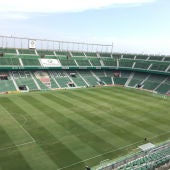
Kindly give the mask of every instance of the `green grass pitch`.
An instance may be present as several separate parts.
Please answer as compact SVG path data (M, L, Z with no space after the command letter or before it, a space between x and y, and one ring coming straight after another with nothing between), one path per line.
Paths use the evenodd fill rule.
M132 151L139 145L143 143L146 136L152 143L158 143L170 139L170 98L165 98L143 91L118 87L104 87L102 88L91 88L71 90L67 90L43 92L39 92L23 94L4 95L0 96L0 170L83 170L86 165L92 166L96 165L101 161L107 159L114 159Z

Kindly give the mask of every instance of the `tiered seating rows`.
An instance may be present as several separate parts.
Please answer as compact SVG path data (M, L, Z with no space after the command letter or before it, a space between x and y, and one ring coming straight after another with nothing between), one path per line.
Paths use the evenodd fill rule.
M164 148L164 149L153 152L149 152L151 153L145 155L145 156L138 158L127 163L124 163L126 164L121 166L117 169L120 170L128 170L133 169L142 170L146 170L155 169L160 166L165 164L165 163L169 161L169 157L168 157L170 153L170 149L168 148Z
M17 53L21 54L25 54L29 55L30 54L35 55L36 53L41 56L46 55L67 55L65 56L72 54L72 56L80 56L85 57L83 56L91 57L95 57L99 56L103 58L111 58L111 54L114 58L120 58L121 56L125 59L131 59L142 60L159 61L170 61L170 57L169 56L157 55L138 54L134 54L114 53L112 54L107 52L87 52L73 51L67 52L69 51L62 51L54 49L55 50L47 49L24 49L8 48L2 48L1 46L0 51L1 53L2 51L5 55L8 54L17 54ZM98 53L98 55L96 54Z
M117 67L117 60L106 58L101 59L95 58L81 58L81 59L76 57L72 58L67 58L69 59L60 57L59 59L62 65L65 66L110 66ZM122 68L128 68L141 69L148 70L159 71L166 72L164 71L170 72L170 67L169 69L170 63L160 62L152 62L152 63L144 61L136 61L136 62L133 60L119 60L119 67ZM0 66L21 66L21 64L19 60L19 58L8 58L2 57L4 58L0 58ZM23 56L20 57L22 57L21 60L24 66L41 66L41 65L38 59L37 59L33 56L29 56L28 58Z
M20 66L20 63L18 58L0 58L0 66L9 66L7 65L14 66Z
M14 91L16 91L16 89L12 81L13 80L0 80L0 92Z
M165 94L169 91L170 91L170 79L168 76L140 73L134 73L123 71L121 71L121 73L118 77L114 75L114 71L105 71L105 75L103 71L103 73L99 73L99 71L72 71L75 73L75 77L70 76L71 71L54 71L50 73L47 72L47 76L48 74L50 79L51 84L51 88L56 88L60 87L63 88L69 87L67 84L71 82L75 84L75 86L86 86L88 85L93 86L98 85L102 82L105 84L113 84L112 80L113 78L114 84L125 85L125 84L129 86L136 87L140 84L142 85L142 88L150 90L154 90L160 93ZM26 85L28 86L30 90L38 90L38 88L37 83L41 89L44 90L49 89L50 87L45 86L41 81L34 76L34 72L31 73L34 77L35 81L33 79L30 72L22 71L16 71L11 73L17 85ZM13 80L0 80L1 89L0 91L4 91L16 90L12 81Z

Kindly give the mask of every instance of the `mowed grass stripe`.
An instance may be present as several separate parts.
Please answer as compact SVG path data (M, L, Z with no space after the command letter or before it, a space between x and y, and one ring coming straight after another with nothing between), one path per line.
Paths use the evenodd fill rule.
M124 128L126 132L127 128L128 127L124 126L122 128L122 122L124 125L128 125L127 124L133 128L136 128L132 125L134 124L128 124L128 122L126 121L122 121L122 119L119 119L111 115L112 112L114 112L114 109L113 109L108 106L107 107L104 103L104 106L101 106L105 108L104 110L99 112L100 113L95 113L94 112L91 116L91 119L94 115L93 114L95 114L95 116L94 119L98 121L99 124L102 124L106 126L107 127L107 126L108 122L110 126L111 125L113 124L114 126L118 126L118 127L121 131L121 127L123 131ZM88 105L88 103L89 101L85 99L82 101ZM106 122L102 122L103 118L104 115ZM79 95L76 97L81 98ZM91 104L94 101L90 101ZM110 102L106 103L108 105L109 103ZM108 127L108 128L112 128L110 127ZM102 110L101 108L100 110ZM97 106L98 108L98 105Z
M165 128L166 129L166 133L169 129L170 128L168 119L170 118L168 116L169 112L168 107L165 107L164 109L166 108L166 111L157 111L158 109L151 105L148 105L148 103L152 100L153 96L151 96L150 100L148 100L146 107L144 104L140 103L144 101L142 100L142 101L138 103L140 107L140 104L143 108L142 110L139 106L139 110L136 111L136 112L141 114L142 116L143 117L139 117L138 121L143 125L145 127L149 126L152 127L148 130L154 130L156 134L157 133L161 134L165 132ZM147 125L146 125L142 122L148 122ZM159 133L159 129L161 129L162 133ZM168 100L164 101L164 102L168 103ZM117 110L120 110L118 107ZM151 112L151 108L153 111ZM134 117L135 119L135 115L134 113ZM161 118L161 122L159 121ZM120 108L123 108L123 104L122 107ZM156 105L158 105L157 102ZM150 112L152 113L150 114L149 114ZM145 101L147 100L143 100ZM119 113L118 115L120 115ZM135 120L134 122L136 122ZM158 125L159 123L159 127ZM148 110L145 110L146 109ZM126 121L126 118L125 119Z
M158 98L154 96L153 97L153 93L145 93L147 94L140 92L142 91L130 89L123 89L122 93L120 89L119 90L116 94L116 95L120 95L120 97L123 93L124 94L127 96L128 99L129 97L133 100L136 99L137 101L141 101L143 103L151 105L155 105L153 106L159 109L160 106L165 106L162 108L162 112L164 109L165 111L168 106L169 106L168 101L170 101L170 99L168 96L166 99L162 98ZM110 93L114 94L114 91L110 91ZM136 95L140 95L140 97L136 98ZM102 91L104 91L107 89L102 89ZM107 92L109 92L108 90ZM133 92L134 90L134 94Z
M159 131L156 131L157 127L156 127L157 126L157 123L155 127L153 127L154 131L156 131L157 134ZM141 133L141 136L143 134L144 137L144 133ZM152 125L148 123L148 127L149 125ZM141 127L145 125L142 124ZM139 133L139 131L137 131ZM162 133L159 133L162 134ZM138 130L136 129L136 130ZM154 136L156 136L154 135ZM126 121L126 120L125 120ZM143 122L142 123L143 123ZM133 129L132 130L133 130ZM153 137L153 136L152 137Z
M40 145L48 156L60 167L63 167L66 163L71 164L75 162L81 161L81 159L73 152L75 151L70 150L69 146L64 145L64 144L62 141L60 134L64 134L68 135L68 132L64 131L60 131L61 129L55 121L44 114L43 111L38 109L38 107L34 106L32 98L28 96L21 96L20 99L18 97L18 101L22 101L22 104L26 113L30 115L32 118L33 119L37 121L37 123L43 127L47 134L50 134L51 138L52 136L54 140L55 141L53 145L48 145L48 143L47 142L48 147L45 147L45 145ZM44 106L42 104L42 110ZM31 112L29 110L30 108ZM64 157L64 161L63 159Z
M0 140L0 150L2 150L4 148L11 147L15 147L15 144L12 142L7 133L2 126L1 124L0 127L0 139L4 139L2 140Z
M90 132L84 130L83 132L81 128L81 127L73 122L73 121L65 117L64 115L57 111L59 109L56 107L56 103L52 103L52 105L50 105L49 101L44 99L44 97L38 95L37 97L37 95L33 97L29 97L30 99L28 100L33 101L34 104L33 105L49 117L53 120L54 120L56 124L54 124L58 127L58 131L62 133L58 134L58 139L63 141L62 142L66 145L69 145L69 148L75 152L81 159L84 159L90 156L92 156L98 154L94 147L91 147L87 144L88 142L87 136L85 136L86 140L85 142L81 139L83 139L83 135L86 134L90 135ZM64 135L63 132L67 132L68 133ZM71 131L75 130L75 132L74 133ZM41 101L39 100L41 97ZM57 108L56 110L53 108ZM86 152L83 151L86 150ZM76 146L75 144L76 142Z
M61 96L57 95L59 98L63 98ZM54 101L55 101L55 98L51 99ZM77 102L78 106L80 105L78 104ZM69 95L70 97L70 92ZM71 100L73 101L73 99ZM48 97L49 99L49 96ZM79 100L79 97L78 98ZM58 100L57 99L57 101L58 101ZM75 102L73 102L73 103L74 103ZM102 126L102 125L101 124L101 126Z
M29 165L31 169L37 170L44 169L58 169L66 167L65 170L78 170L83 169L86 164L91 166L96 164L105 159L111 159L117 156L128 152L138 146L142 141L144 135L149 134L147 137L149 136L153 137L161 134L160 138L154 141L158 142L169 139L169 135L168 133L170 116L168 108L169 104L167 100L156 98L156 99L149 93L128 89L113 87L115 88L96 88L80 89L72 91L65 90L59 91L52 91L45 93L33 93L17 95L11 95L9 100L4 102L3 106L30 134L37 142L27 146L17 147L3 151L7 156L11 150L15 153L18 149L21 155ZM100 149L95 149L92 144L86 144L85 140L80 140L83 130L85 129L96 135L101 139L112 145L113 143L113 150L109 153L104 152L98 155ZM64 147L74 153L74 155L78 157L80 161L71 158L70 154L68 159L65 151L63 152L61 145L55 145L60 142L64 143ZM127 135L123 135L124 129L128 131L133 131L133 136L137 135L134 140ZM24 96L30 98L30 103L24 100L21 96ZM138 136L140 139L137 144L134 143ZM120 142L126 149L119 148ZM32 105L33 103L39 104L38 108ZM3 155L0 151L0 159L3 159ZM75 129L79 126L85 128L83 129ZM133 144L130 147L125 145L129 143ZM10 165L7 166L7 162L4 163L6 167L10 168ZM9 98L9 96L4 96L1 101L5 98ZM85 157L90 157L85 160L81 160ZM12 155L10 159L15 159ZM87 132L84 136L88 137ZM61 103L58 103L61 97ZM107 133L103 135L104 131ZM12 144L9 140L5 139ZM50 94L50 98L47 94ZM61 140L55 140L59 138ZM114 139L117 142L113 142ZM115 149L119 149L116 152ZM2 130L3 135L5 135Z
M83 94L84 98L80 97L78 94L77 97L73 91L74 95L69 93L64 99L70 100L75 103L76 103L76 107L74 110L75 114L78 110L81 110L81 112L77 113L78 115L82 116L86 119L93 122L93 124L96 124L96 128L95 127L91 127L92 129L100 129L101 126L103 128L108 132L109 132L108 137L104 136L107 134L104 134L102 135L100 130L97 132L95 133L99 133L101 137L102 137L106 140L111 140L111 141L114 147L115 145L116 144L117 146L121 145L120 146L128 144L132 142L131 139L129 142L129 138L125 142L124 138L126 134L130 132L120 125L118 125L119 123L118 121L117 124L114 124L114 119L110 120L110 122L107 121L105 116L102 114L104 114L108 111L105 110L109 110L105 107L103 110L103 106L101 109L100 106L92 101L96 99L94 99L91 101L89 101ZM91 108L89 111L85 109L87 108ZM56 95L60 98L62 98L62 96ZM115 143L115 138L116 136L116 142L119 142L117 143ZM54 100L55 100L55 98L51 99ZM88 126L89 127L90 129L90 126ZM136 139L136 134L135 137ZM121 137L124 136L123 138ZM58 101L57 99L56 101ZM76 100L77 99L79 100ZM91 110L93 111L90 111Z
M107 150L106 149L114 148L115 144L118 145L118 143L123 142L122 139L117 138L117 141L114 140L115 136L111 132L107 130L101 125L96 124L92 119L89 119L82 116L85 112L85 110L79 107L78 106L83 103L76 101L76 106L74 106L68 110L67 108L64 109L62 113L69 119L71 119L74 123L78 123L80 125L78 126L83 126L83 128L87 129L88 133L82 133L84 130L77 135L81 136L79 137L82 138L82 135L88 135L89 132L92 132L94 137L94 135L101 139L97 139L97 137L95 141L94 139L94 143L97 140L99 144L100 140L101 142L101 144L104 145L106 141L111 144L108 148L103 147L99 147L102 152ZM62 99L62 102L61 100L61 96L55 96L51 94L45 94L42 96L46 96L50 101L51 99L51 105L53 101L57 103L57 109L59 104L60 106L60 107L64 108L64 103L67 103L68 101ZM91 138L84 136L86 144L88 142L92 142ZM92 112L90 110L86 112L87 116ZM74 98L70 101L74 102ZM95 145L95 147L98 147L96 144ZM60 102L57 101L60 99ZM66 98L66 97L67 96L63 97ZM104 142L102 141L105 140Z
M70 117L64 117L64 113L62 114L56 112L58 111L54 109L56 108L51 108L56 104L54 103L50 104L48 100L49 98L50 100L50 96L47 96L48 99L44 100L46 99L42 97L41 96L41 101L38 100L40 97L36 96L38 97L34 96L36 97L36 101L35 99L32 98L32 100L34 100L34 104L35 102L37 107L37 103L40 103L45 106L46 109L48 110L47 113L50 117L51 115L53 119L57 121L57 120L53 115L57 114L57 117L61 116L60 117L61 121L64 118L65 120L66 121L62 122L62 126L66 129L65 130L69 131L71 135L75 135L79 140L83 142L84 145L88 145L96 150L96 153L100 153L106 150L106 148L109 149L113 146L107 143L102 139L95 135L95 133L92 133L85 128L87 127L83 127L81 123L77 123L83 120L79 119L76 119L76 121L73 119L71 118L75 118L74 113L71 113L71 108L68 110L66 111L69 112ZM65 106L65 107L67 106L66 102L64 100ZM95 142L95 143L92 141L98 141L98 143ZM51 101L55 101L53 98ZM61 103L61 98L60 100L60 105ZM47 103L48 105L44 104ZM88 126L88 124L85 125ZM105 148L102 147L105 146ZM73 151L76 152L76 151L77 150ZM51 104L51 107L48 106L50 106ZM41 109L40 107L39 109Z
M8 115L7 111L4 111L4 109L0 104L0 114L1 120L0 118L1 129L2 127L1 132L3 133L3 137L5 137L0 139L3 140L7 141L8 147L5 143L4 147L1 142L0 151L0 166L1 166L3 170L8 170L13 168L16 169L24 169L28 170L31 169L29 165L26 161L23 156L20 152L18 147L15 147L15 146L24 142L29 142L31 139L22 130L14 120ZM9 152L8 148L10 147L12 148Z
M39 169L44 170L49 169L53 170L58 168L57 166L44 151L38 144L34 143L31 144L17 147L20 152L24 158L29 164L31 168L31 169L35 170ZM18 116L19 118L19 114L22 114L26 116L26 112L23 109L22 105L22 101L18 101L16 96L15 101L15 102L19 104L19 106L14 103L12 97L11 99L7 98L5 103L2 102L4 107L6 107L7 110L8 108L8 112L12 112L13 116L19 121ZM37 126L39 124L32 119L27 117L29 122L26 123L28 124L25 124L24 128L27 129L30 134L37 140L38 135L42 137L42 139L47 138L49 139L48 133L44 133L41 135L42 130L43 132L43 128L38 126L38 129ZM9 162L6 162L8 165L10 168L10 164L7 163ZM13 109L13 108L15 108L15 114ZM20 169L21 168L16 168L16 170ZM15 160L15 157L12 158ZM19 162L18 165L20 165ZM22 169L24 170L24 168ZM5 153L5 150L4 151ZM22 159L21 160L22 162Z
M114 88L113 89L113 90L108 89L110 88L102 88L101 91L102 92L104 91L110 94L113 94L114 97L114 94L121 96L124 95L128 98L130 97L133 101L135 98L135 100L140 101L143 103L147 104L154 105L159 108L160 104L162 106L164 106L163 110L165 109L166 111L166 109L169 105L167 101L170 101L170 99L168 96L166 99L162 98L158 98L153 95L153 93L149 93L144 91L134 89L122 88L116 88L116 94ZM141 96L136 98L136 94L137 95ZM149 102L146 102L147 101ZM156 104L158 105L155 105Z
M91 162L96 161L94 162L98 161L98 162L102 160L107 158L108 154L115 156L114 157L118 154L120 154L118 150L117 153L114 151L111 152L106 154L101 154L100 156L96 155L98 157L96 157L89 161ZM116 140L118 138L113 138L113 140ZM114 149L115 150L117 150L118 146ZM74 169L76 165L72 167ZM75 117L73 114L72 117ZM59 107L57 106L56 106L57 108ZM113 148L111 149L113 150ZM70 168L68 169L70 170ZM38 96L37 97L38 99ZM48 98L49 98L49 97L48 96ZM52 98L52 100L53 100L53 99ZM49 104L49 103L48 102L48 104ZM131 144L132 144L132 143L131 142ZM138 144L139 144L139 143L138 142ZM133 147L134 147L134 146L133 145ZM109 151L110 151L110 150L109 149ZM78 162L78 164L79 164L79 163Z
M94 118L94 114L96 113L90 115L92 119L93 117L94 119L94 120L98 121L99 125L100 124L104 123L106 125L108 124L107 122L103 122L103 115L107 121L109 121L109 125L112 124L116 124L122 128L128 129L133 128L137 128L133 126L133 124L128 122L129 121L124 121L124 120L115 116L114 115L117 111L120 112L120 106L116 110L115 105L117 105L117 102L119 102L119 100L115 102L114 101L114 106L112 106L113 101L114 100L109 101L108 99L107 102L105 98L102 98L103 105L104 103L106 108L105 111L102 113L98 112ZM155 123L154 121L148 120L152 122L150 123L145 123L144 121L142 122L144 126L147 125L147 126L151 126L151 123ZM154 127L154 129L157 133L157 131L163 132L163 131L156 127ZM75 94L71 94L73 95L70 97L77 98L75 97L80 98L81 98L80 95L75 96ZM89 101L88 100L84 100L83 103L86 103L88 106ZM122 113L127 113L127 108L126 111L122 111ZM113 108L114 109L110 108L110 107L111 105ZM121 125L124 124L124 126ZM143 108L143 106L141 107ZM143 111L145 110L141 110ZM138 116L140 116L139 114ZM110 128L109 126L108 128ZM138 128L140 127L136 127ZM112 114L113 113L113 116ZM86 114L85 115L86 117ZM146 121L146 118L145 119Z
M125 94L128 100L129 101L131 102L130 105L127 105L128 108L137 107L137 108L136 112L137 112L141 113L137 115L143 120L146 119L149 117L156 123L160 122L159 123L163 126L170 123L168 123L170 119L169 118L167 115L169 114L168 105L167 106L168 102L166 101L165 103L165 99L163 103L154 102L153 104L152 100L153 96L149 97L151 98L146 100L149 101L145 103L146 99L141 97L136 99L134 96L130 97L129 96L131 95L125 93ZM123 100L124 98L125 97L121 95L123 94L117 93L119 94L114 94L115 97L118 98L122 99L121 105L123 101L123 105L126 105ZM131 116L132 115L134 114L136 117L136 113L134 112L131 112ZM167 118L165 119L161 119L159 118L163 116ZM106 95L110 94L112 94L108 92ZM166 128L170 127L168 126L169 127L164 127ZM147 109L147 111L144 110ZM147 112L147 117L146 115Z
M103 155L100 155L100 157L96 157L95 159L92 160L98 160L99 161L104 159L108 156L106 156L107 154ZM57 108L60 110L60 107L59 109L57 104L56 107ZM114 142L115 140L116 139L118 138L113 138ZM76 117L75 116L71 114L72 117ZM46 103L48 103L48 106L49 104L47 100ZM114 156L116 156L115 153L114 151ZM36 96L37 98L39 97L37 96ZM52 101L54 101L53 98ZM42 101L44 101L43 99ZM68 114L70 114L69 112ZM119 153L118 151L117 153ZM49 97L48 96L48 98L49 98ZM82 124L82 121L81 122ZM102 137L102 134L101 135ZM111 138L111 137L110 136L110 138ZM116 148L117 150L117 147ZM112 147L112 149L113 149L113 148ZM110 151L110 150L109 149L109 151ZM97 154L97 156L98 156L98 155ZM103 157L105 158L102 158ZM75 169L75 166L74 167Z
M102 102L101 106L104 102L105 101L109 102L108 101L110 96L108 98L106 95L106 98L103 98L105 96L102 96ZM135 100L133 104L133 102L131 103L130 104L130 108L128 104L127 106L130 110L131 106L131 105L136 105L135 102ZM97 98L100 98L100 94L97 94ZM94 91L90 91L90 93L96 93ZM131 114L130 112L131 115L133 115L133 109ZM137 111L141 108L139 107L137 104L137 108L138 106L139 108ZM126 100L124 104L127 104ZM140 114L137 115L140 116ZM117 102L117 97L116 100ZM101 91L102 91L102 90L101 89ZM112 100L112 99L111 98L111 100ZM143 111L143 110L142 109L142 111ZM136 117L136 114L135 115ZM136 106L135 106L135 107L136 107Z
M104 123L103 124L104 126L105 124L106 128L108 123L110 125L109 129L115 129L115 134L119 128L120 133L117 134L120 136L122 132L122 136L127 135L131 136L133 138L127 138L129 139L133 141L134 141L134 139L139 140L140 138L140 136L138 136L140 131L142 131L143 134L144 132L145 131L141 128L137 127L132 124L130 125L133 126L133 130L134 128L138 128L138 132L136 131L131 131L131 130L121 126L122 124L117 125L117 129L116 126L116 124L114 124L114 116L113 118L108 120ZM95 104L96 104L96 108L100 108L100 112L96 114L96 117L98 117L98 121L100 116L101 118L100 120L102 121L103 114L107 113L107 114L111 112L112 112L107 106L103 104L103 101L97 101L101 104L99 104L94 103ZM86 99L83 94L83 97L77 96L78 99L82 98L82 99L85 104L86 101L87 105L89 102L90 104L93 103L94 100L94 98L90 98ZM145 132L145 133L149 133L150 135L150 132L146 131ZM112 125L114 126L111 128L111 124ZM107 103L106 103L107 105L109 104ZM103 109L102 113L101 111ZM99 113L101 112L101 114ZM102 114L102 116L100 115ZM98 97L99 99L99 96ZM111 111L108 111L109 110Z
M28 133L25 130L17 121L2 105L2 102L0 105L0 118L1 116L0 123L2 127L3 127L15 144L16 145L29 142L32 142L33 140L32 136Z
M14 149L0 151L0 168L1 166L0 170L2 167L2 170L21 170L19 169L26 170L30 170L32 169L30 165L25 159L23 155L20 152L18 148L12 148Z
M113 146L116 145L120 145L118 144L122 143L126 144L126 141L125 141L117 135L113 134L113 130L111 128L109 123L108 125L106 121L105 123L105 117L102 117L102 121L100 122L98 122L97 115L104 111L100 109L98 110L99 107L96 108L91 102L87 101L87 105L86 102L79 96L75 96L69 93L70 94L64 97L66 99L62 102L72 101L72 103L75 103L75 108L74 106L71 110L76 114L76 116L80 117L82 125L84 122L85 126L88 121L88 128L91 128L91 131L94 131L96 134L99 133L99 136L103 138L108 141L110 141ZM62 96L56 96L48 95L51 100L57 102L58 100L58 98L62 98ZM116 141L114 140L115 136L117 140ZM109 136L106 136L107 135Z
M1 126L0 131L0 163L0 169L7 170L14 168L15 169L23 169L27 170L31 169L27 162L25 160L21 153L20 153L18 149L9 136L3 128ZM9 147L12 147L12 149L8 150Z
M143 116L138 119L138 120L143 120L142 122L140 121L141 125L141 126L145 127L145 124L143 122L149 122L147 123L148 125L146 126L150 127L149 126L152 128L148 128L148 131L153 131L157 134L159 133L159 135L159 137L160 135L163 141L168 135L168 133L165 134L167 135L162 135L166 133L165 132L168 132L169 128L169 124L167 120L170 118L168 117L169 111L167 110L167 111L162 113L161 111L159 112L157 113L159 113L159 117L156 119L159 121L160 119L162 120L161 116L163 116L165 120L167 123L168 124L161 123L160 127L159 125L158 127L159 122L156 122L151 120L152 119L155 117L154 113L156 112L153 112L152 117L148 118L148 112L144 113L146 114L139 113ZM163 103L167 103L167 105L169 100L164 100L163 98ZM153 96L151 96L150 100L147 101L149 101L152 100ZM122 117L119 112L120 119L122 119ZM118 109L117 107L117 110L120 110L120 105ZM158 133L160 130L161 128L161 131L164 131L162 132ZM108 95L108 96L111 95L111 91ZM149 106L147 106L147 109L151 107ZM158 109L155 109L153 106L153 110L156 110ZM158 138L158 136L156 135L154 137L157 136L157 140ZM123 104L121 108L125 107L123 106ZM169 107L164 107L167 109L169 109L167 108ZM137 110L136 112L138 113L139 111ZM104 89L106 88L102 88L102 90ZM146 108L145 106L142 108ZM126 113L126 109L124 112ZM127 121L126 119L125 117L125 121ZM136 121L135 121L136 123L138 122ZM161 140L160 138L159 142ZM123 90L125 90L124 88ZM146 101L145 99L144 101ZM131 105L133 105L132 103Z
M86 157L92 156L98 154L99 150L97 150L96 152L94 144L92 147L89 145L88 145L90 137L93 136L91 137L95 138L95 134L91 134L91 132L85 129L68 117L65 117L65 114L62 112L67 112L69 111L65 109L59 112L58 110L61 110L61 108L59 108L56 102L50 100L49 96L48 99L46 97L38 96L34 96L36 99L33 100L35 101L33 102L41 104L39 109L43 108L41 106L42 104L45 108L45 112L44 113L54 120L55 120L57 124L60 124L60 127L62 131L63 129L68 132L69 132L69 135L68 135L64 138L68 140L61 139L63 140L63 143L67 143L69 144L71 149L75 151L73 152L77 152L77 155L83 159L88 158ZM77 144L78 145L74 146L71 145L75 145L76 142ZM86 152L81 152L84 150L86 150ZM39 99L40 98L43 100L39 101ZM71 116L74 117L74 115ZM59 137L60 138L63 136Z
M141 127L147 128L151 131L158 133L160 131L164 131L165 128L169 129L167 128L170 127L165 124L161 123L157 122L159 121L159 117L155 122L155 118L153 121L153 116L154 116L153 114L151 118L151 115L147 113L149 112L148 109L150 110L150 106L141 105L139 101L139 105L134 101L133 100L129 108L129 106L127 106L131 111L131 113L130 113L125 111L126 114L124 115L127 117L129 117L129 122L132 119L134 123L137 123L137 127L138 125L139 127L141 122ZM139 109L133 109L133 108L131 109L131 105L133 105L133 104L139 107L137 108ZM124 108L125 104L122 104L122 108ZM157 126L158 123L162 126ZM120 110L118 107L117 109L120 111ZM137 116L138 118L136 121ZM154 108L153 109L154 111ZM143 113L145 114L142 114Z
M122 107L122 108L126 108L124 107L127 106L127 109L126 114L127 112L126 116L129 113L128 110L132 112L130 112L130 116L133 120L133 114L136 119L136 115L140 118L138 119L141 120L141 118L147 118L148 114L148 111L147 113L147 117L146 115L141 117L141 115L139 114L137 115L136 112L141 113L139 112L144 113L145 113L145 105L141 105L141 100L138 104L138 101L128 97L128 100L123 100L122 99L126 99L125 96L124 96L115 94L113 95L117 97L115 98L110 99L115 101L113 102L117 102L117 100L121 99L121 100L120 102L119 100L119 105L123 106ZM161 114L157 115L155 113L154 117L158 118L157 119L156 121L154 118L155 124L158 123L160 118ZM110 95L108 98L107 95L103 96L102 100L104 101L104 100L108 99L109 102ZM154 109L154 106L150 105L152 106L149 105L149 107L146 106L146 108L152 108ZM165 123L164 121L162 124L162 126L166 126L166 128L168 128ZM143 125L145 128L147 125L145 126L145 122L143 121L144 124ZM116 106L115 104L114 108L118 106L119 107L117 104ZM95 93L91 91L90 93ZM93 97L95 95L97 94L93 94ZM153 113L152 115L152 119L153 119ZM92 95L92 94L89 94L89 96ZM147 124L150 125L150 124L151 123ZM120 110L119 108L117 109ZM126 96L128 96L127 94ZM102 94L102 91L101 92Z

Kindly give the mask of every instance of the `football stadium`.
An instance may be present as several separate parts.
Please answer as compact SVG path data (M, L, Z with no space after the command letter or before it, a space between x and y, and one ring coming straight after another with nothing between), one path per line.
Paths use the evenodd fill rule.
M28 170L32 169L39 170L79 170L84 169L91 170L134 169L138 170L161 169L168 169L170 160L170 114L169 109L170 97L170 57L165 55L154 55L123 53L113 53L113 45L94 44L25 38L2 36L0 38L1 45L0 52L0 124L0 169L5 170Z

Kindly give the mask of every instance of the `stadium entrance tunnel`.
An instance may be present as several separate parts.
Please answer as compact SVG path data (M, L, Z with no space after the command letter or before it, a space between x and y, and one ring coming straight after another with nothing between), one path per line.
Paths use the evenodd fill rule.
M18 86L18 87L20 91L25 91L23 92L27 91L25 92L29 91L29 89L26 85L22 85Z
M68 85L70 87L75 87L75 84L73 82L69 82Z

